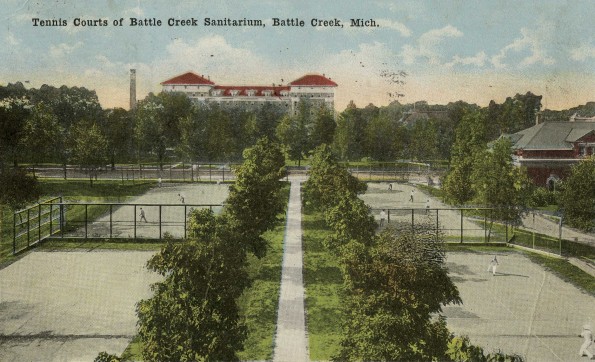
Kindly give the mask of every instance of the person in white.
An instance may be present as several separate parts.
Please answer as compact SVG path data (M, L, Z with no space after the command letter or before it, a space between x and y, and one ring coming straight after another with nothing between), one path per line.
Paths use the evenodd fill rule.
M160 176L158 179L158 187L162 187L162 179Z
M410 193L410 198L409 200L410 202L414 202L414 199L415 189L412 189Z
M383 209L380 213L380 226L381 228L384 224L386 218L386 214L384 210Z
M426 214L428 214L430 209L430 199L427 199L425 209L426 207Z
M584 338L584 341L579 351L579 356L583 356L586 355L589 359L593 359L593 355L589 350L589 348L593 342L593 337L591 329L591 325L587 324L585 324L582 331L580 335L580 337Z
M499 265L498 261L496 256L494 256L494 257L491 261L488 267L488 273L491 269L494 276L496 273L497 266Z

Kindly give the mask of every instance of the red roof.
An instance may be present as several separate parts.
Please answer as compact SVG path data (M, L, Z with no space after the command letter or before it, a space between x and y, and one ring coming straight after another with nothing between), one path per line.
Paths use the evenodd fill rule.
M214 85L215 83L207 79L192 72L188 72L170 79L165 81L160 84L164 85Z
M335 87L338 85L330 79L320 75L314 74L308 74L300 78L289 83L290 86L330 86Z
M254 90L255 92L254 96L263 96L265 91L269 90L273 92L272 96L281 96L281 92L290 90L290 86L233 86L215 86L214 89L223 90L223 96L231 96L231 93L234 89L239 91L239 95L244 96L248 96L248 90Z

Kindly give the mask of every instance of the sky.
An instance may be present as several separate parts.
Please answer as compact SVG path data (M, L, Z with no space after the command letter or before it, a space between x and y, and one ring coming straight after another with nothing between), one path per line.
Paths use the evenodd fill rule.
M337 83L335 106L340 112L352 99L359 108L371 103L381 107L397 99L403 104L424 100L432 104L443 104L460 100L486 107L492 99L500 104L507 98L530 91L543 97L542 106L549 109L563 109L595 101L595 0L554 1L463 0L425 1L254 0L232 1L106 0L80 1L4 0L0 13L0 60L0 85L21 81L26 87L39 88L42 84L80 86L95 90L104 108L118 107L129 108L129 69L137 70L137 98L142 99L150 92L160 92L161 82L188 71L203 75L220 85L256 85L285 84L308 73L323 74ZM252 27L204 26L204 18L262 20L264 26ZM273 27L273 18L304 20L304 26ZM131 18L149 21L161 20L162 26L131 26ZM198 26L167 26L169 20L195 19ZM403 84L390 83L382 74L404 72ZM375 27L350 27L351 19L375 20ZM343 27L310 25L313 19L328 20ZM34 18L66 26L35 26ZM86 23L105 22L105 26L75 25L77 19Z

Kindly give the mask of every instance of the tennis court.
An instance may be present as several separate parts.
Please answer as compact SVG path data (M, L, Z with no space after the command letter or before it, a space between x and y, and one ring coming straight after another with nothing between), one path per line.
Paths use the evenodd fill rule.
M583 339L578 337L585 323L595 324L595 298L585 293L534 263L521 253L503 248L497 255L499 265L495 277L487 271L489 263L495 254L448 252L447 257L447 265L451 278L459 289L463 302L461 306L446 306L444 310L449 328L458 335L468 335L473 343L484 347L486 351L495 351L499 349L506 353L516 353L526 358L526 361L580 361L586 359L578 357L578 351Z

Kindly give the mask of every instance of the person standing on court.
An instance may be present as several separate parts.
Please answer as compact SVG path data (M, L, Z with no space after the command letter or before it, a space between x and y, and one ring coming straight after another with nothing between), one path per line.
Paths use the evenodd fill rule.
M384 224L386 217L386 213L384 209L380 212L380 226L381 228Z
M158 179L158 187L161 188L162 186L162 179L160 176Z
M146 224L147 222L147 218L146 220L145 212L141 206L140 211L140 219L141 221L144 220Z
M178 196L179 200L183 205L185 202L185 198L183 194L179 193Z
M412 189L410 193L410 198L409 200L410 202L414 202L414 199L415 189Z
M428 198L426 202L426 214L428 214L430 210L430 199Z
M591 325L587 324L585 324L581 333L579 336L585 339L579 351L579 356L581 357L585 355L590 359L593 359L593 354L589 351L589 347L592 345L593 341L593 337L591 329Z
M489 272L491 268L493 276L495 276L497 267L499 264L498 259L497 261L497 256L494 256L494 257L491 261L488 267L488 272Z

